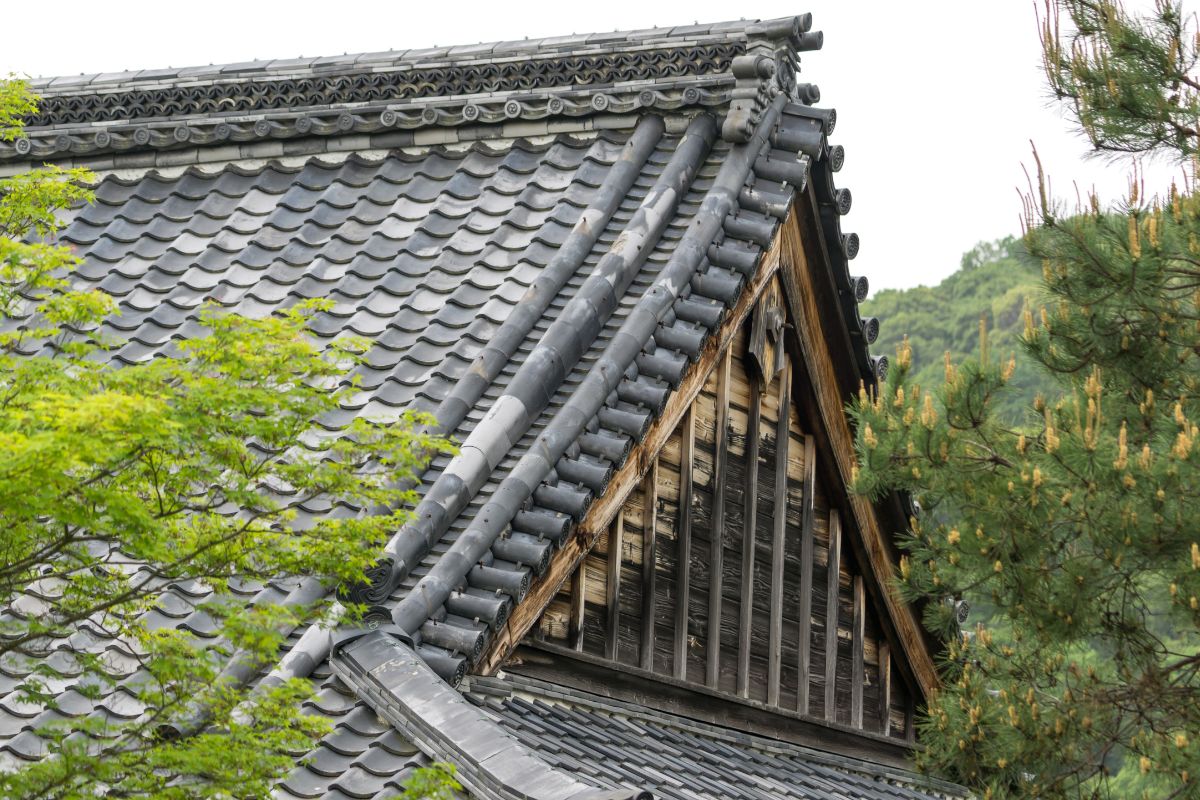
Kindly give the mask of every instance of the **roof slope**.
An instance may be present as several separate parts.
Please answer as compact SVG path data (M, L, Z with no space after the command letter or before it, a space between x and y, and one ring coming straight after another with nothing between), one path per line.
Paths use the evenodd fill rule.
M550 777L532 788L503 777L492 738L489 757L473 760L470 742L445 738L446 707L417 703L434 673L455 684L477 658L667 399L758 265L797 190L812 180L862 376L871 381L880 365L866 351L874 326L856 313L866 285L845 270L858 239L839 230L851 197L831 181L843 155L826 141L836 115L810 106L819 93L795 79L798 52L821 45L806 17L413 52L51 80L37 87L47 97L23 140L0 144L0 172L16 172L30 158L87 164L102 172L96 204L74 211L62 236L84 259L76 280L114 295L121 313L103 323L115 364L148 360L198 331L202 303L261 317L315 296L335 301L311 323L316 338L364 335L371 343L367 364L346 377L361 388L353 402L318 423L334 435L358 415L388 421L408 407L432 412L438 430L462 442L460 455L430 464L414 520L395 534L369 584L350 593L374 608L367 627L355 631L296 630L278 667L262 680L338 674L339 680L430 754L457 762L479 796L581 797L612 781ZM0 757L37 758L43 747L33 730L43 710L16 706L8 694L30 665L0 663ZM208 595L201 586L168 586L156 612L158 622L212 635L196 604ZM138 715L121 693L86 702L64 678L62 713ZM245 588L247 601L310 602L320 586L311 581ZM119 675L123 645L85 627L79 636L49 647L66 659L75 648L111 653ZM9 613L37 613L53 600L52 590L36 586ZM381 777L404 769L404 750L380 743ZM542 745L503 736L506 762ZM309 515L369 513L368 509L315 505ZM482 731L493 724L467 714Z

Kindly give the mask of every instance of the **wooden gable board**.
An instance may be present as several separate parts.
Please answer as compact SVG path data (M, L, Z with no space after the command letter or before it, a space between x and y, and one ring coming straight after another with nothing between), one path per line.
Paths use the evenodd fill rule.
M830 332L846 330L838 314L811 195L800 200L762 261L752 283L656 421L546 573L492 644L482 671L496 672L530 630L579 653L587 651L588 607L606 607L604 657L661 676L835 725L900 738L911 738L912 707L936 682L928 643L913 614L891 587L895 548L882 536L887 524L873 505L845 491L853 461L853 441L843 409L849 383L834 361L841 344ZM753 494L720 486L708 503L708 528L714 513L736 545L718 547L684 509L703 503L692 471L711 471L722 458L730 460L737 481L758 487ZM798 547L800 594L807 602L785 616L807 618L785 655L783 547ZM711 437L702 446L695 431L715 428L721 396L732 388L730 442ZM671 569L663 571L661 562L678 563L681 551L690 562L730 559L737 573ZM779 516L789 499L779 497L779 488L795 489L799 529L789 534ZM785 477L754 452L769 436L770 456L790 465ZM783 314L787 336L772 338L770 312ZM768 524L756 537L746 509ZM835 590L843 602L830 607L823 598ZM781 455L776 444L785 426L790 432ZM781 402L790 409L786 427L778 414ZM623 554L616 562L607 558L614 544ZM836 582L825 565L839 563ZM647 536L646 519L661 518ZM695 605L697 594L706 599L707 609ZM826 489L814 492L817 473ZM838 635L826 636L825 629L835 624ZM758 430L747 445L746 430ZM621 635L621 619L632 620ZM694 652L701 638L706 652Z

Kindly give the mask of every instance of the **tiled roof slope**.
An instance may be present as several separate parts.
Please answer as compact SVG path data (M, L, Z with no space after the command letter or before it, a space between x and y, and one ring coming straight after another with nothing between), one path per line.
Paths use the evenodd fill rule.
M369 586L352 587L352 596L374 606L368 629L295 631L277 668L265 677L229 672L241 681L313 676L355 694L427 755L457 762L472 793L482 797L595 797L596 780L566 777L432 676L456 683L478 657L667 399L752 274L798 190L812 182L861 376L870 382L880 366L866 351L876 324L857 315L866 284L845 269L859 244L839 229L850 195L832 183L843 153L827 141L836 115L812 107L816 87L796 82L797 53L821 44L804 17L408 53L56 80L39 85L47 99L24 140L0 147L0 171L17 171L28 157L86 164L102 172L95 204L71 212L63 238L84 260L76 280L114 295L120 312L102 324L116 365L150 359L199 331L198 312L204 302L261 317L315 296L335 301L311 323L315 338L363 335L372 343L366 364L347 377L360 387L354 401L318 423L334 435L358 415L387 421L406 408L426 409L462 445L460 456L430 464L414 520L393 536ZM134 716L141 713L123 692L85 701L70 682L71 651L107 652L115 677L138 680L127 646L84 624L76 636L46 647L64 666L58 712L20 706L10 694L31 666L15 659L0 664L0 760L38 758L44 749L34 730L47 714ZM166 585L154 621L213 637L213 624L194 608L207 589ZM242 587L248 602L310 603L323 588L312 582ZM366 773L395 778L407 763L387 729ZM37 614L53 603L53 586L35 586L5 614ZM386 797L384 782L363 778L370 791L334 787L312 796ZM312 505L307 515L365 513L368 509ZM529 764L516 775L504 764Z
M463 696L484 711L497 726L554 766L601 787L637 786L665 800L697 800L704 798L827 800L941 800L965 796L958 787L908 773L698 722L520 676L508 675L498 678L471 678ZM334 731L279 786L278 797L291 799L385 797L417 767L429 762L417 749L326 673L313 676L323 685L313 706L320 706L334 724Z

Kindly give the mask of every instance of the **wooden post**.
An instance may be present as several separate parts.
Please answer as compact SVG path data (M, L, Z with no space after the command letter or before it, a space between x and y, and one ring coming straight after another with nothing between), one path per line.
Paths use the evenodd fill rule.
M607 610L607 624L605 653L607 658L614 661L618 660L618 636L620 613L619 609L623 527L623 515L619 510L609 529L606 596Z
M881 641L878 647L878 653L880 684L880 708L879 731L884 736L889 736L891 732L891 718L890 714L892 686L890 645L885 641Z
M757 519L758 470L761 412L761 391L758 379L752 378L749 383L749 401L745 451L745 485L744 489L741 576L738 640L737 694L742 697L749 697L749 671L752 642L756 527Z
M727 452L727 437L730 378L731 348L727 348L723 356L719 368L715 415L715 444L714 467L712 482L712 528L710 532L710 582L708 602L708 617L706 685L715 689L719 684L721 640L723 565L723 537L725 517L725 488Z
M782 653L782 625L787 505L788 493L788 466L790 438L790 393L791 371L785 355L782 370L779 374L778 403L779 412L776 429L776 450L771 567L767 703L771 705L779 705Z
M805 435L804 463L805 477L803 486L800 561L800 591L798 617L798 667L797 710L803 714L809 714L811 639L811 626L813 579L816 464L815 439L810 435Z
M905 715L904 728L905 740L910 743L915 742L915 728L914 724L915 704L913 696L909 694L906 701L905 708Z
M655 594L657 546L656 536L658 460L655 456L643 480L643 496L642 587L641 642L640 665L642 669L653 671L655 636L656 599Z
M862 575L855 575L853 581L853 613L852 646L851 727L862 729L863 725L863 701L865 678L864 652L865 648L865 589Z
M691 514L693 502L692 468L694 456L695 420L694 406L689 406L681 429L680 478L678 521L677 601L675 612L674 649L674 677L686 681L688 653L688 630L690 591L691 527Z
M840 602L839 595L841 548L841 530L840 519L836 510L831 510L829 514L829 540L827 570L825 635L825 666L824 685L825 699L824 708L826 721L836 721L836 674L839 639L838 635Z
M586 581L587 565L586 560L580 563L576 571L572 587L569 629L569 644L575 651L582 651L584 642L584 617L586 597Z

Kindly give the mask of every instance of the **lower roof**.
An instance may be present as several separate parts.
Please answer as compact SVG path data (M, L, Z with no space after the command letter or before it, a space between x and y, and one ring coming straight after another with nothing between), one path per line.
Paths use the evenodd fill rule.
M619 791L628 798L630 786L664 799L735 798L762 800L769 798L819 798L833 800L926 800L965 797L961 788L908 772L745 733L593 695L583 691L514 674L491 678L473 677L461 687L466 698L496 723L498 732L508 733L552 766L597 789ZM377 800L398 795L403 781L432 760L349 692L336 676L322 670L312 677L322 686L309 710L328 716L335 728L278 787L277 798Z

